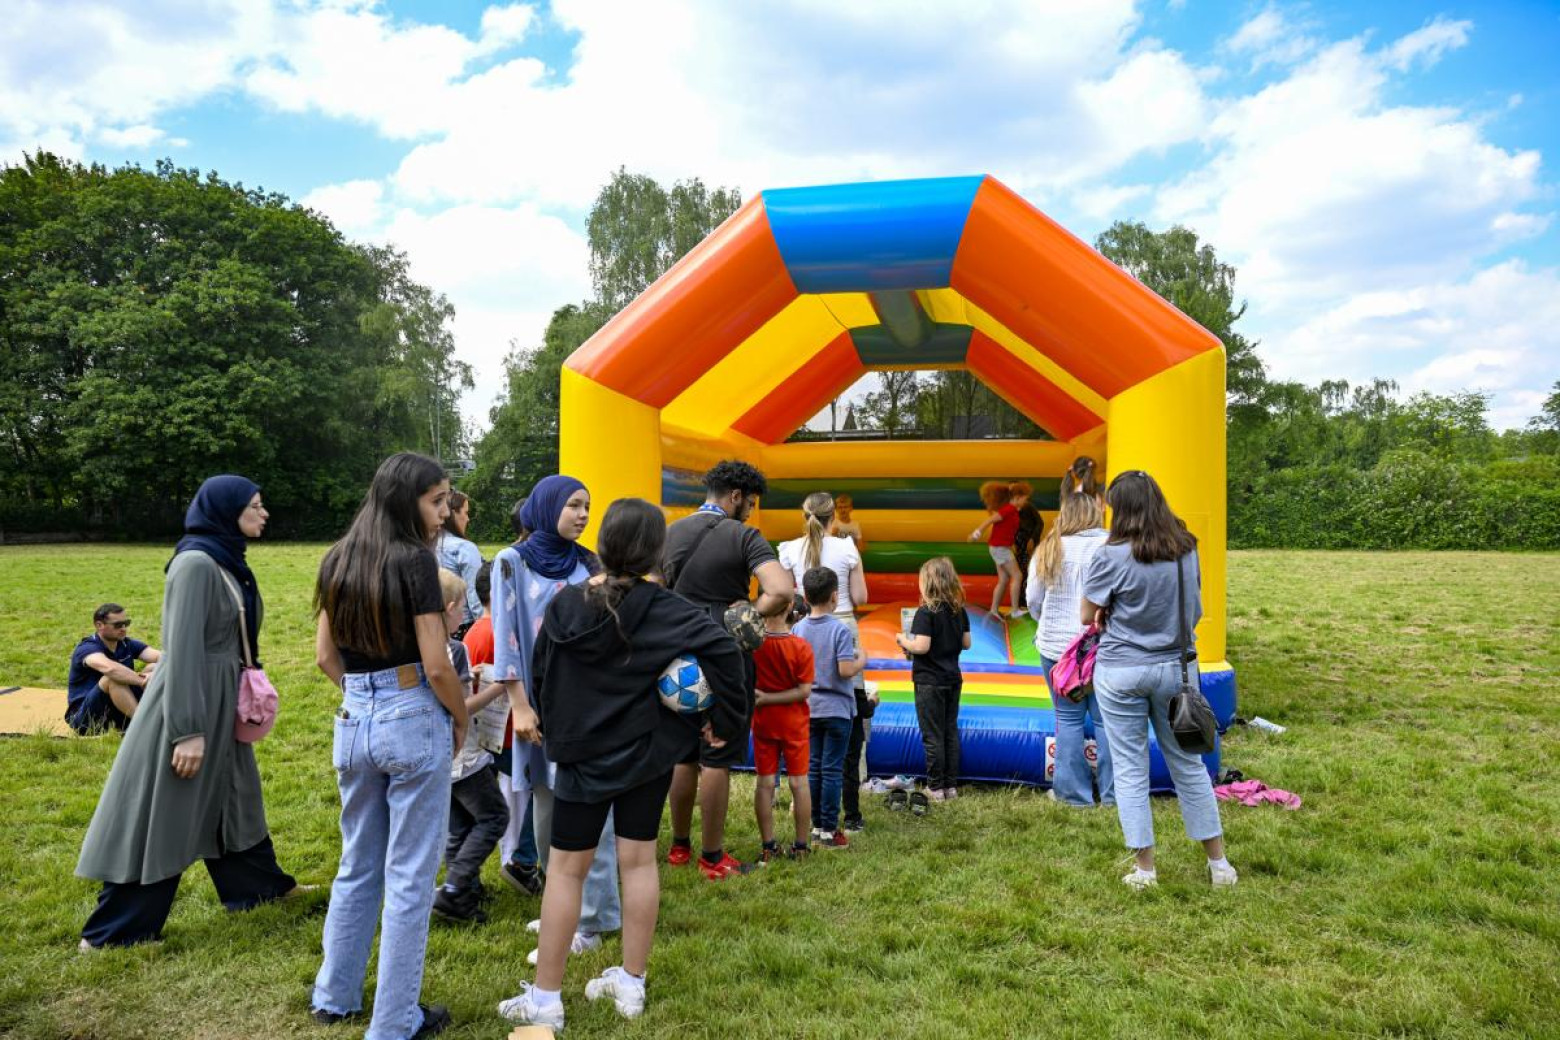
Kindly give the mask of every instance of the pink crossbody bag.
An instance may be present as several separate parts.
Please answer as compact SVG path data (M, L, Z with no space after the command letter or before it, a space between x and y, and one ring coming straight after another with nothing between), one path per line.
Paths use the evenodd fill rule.
M250 744L257 743L269 734L275 723L279 706L278 692L261 667L255 666L251 655L242 593L233 579L224 571L222 575L235 599L239 613L239 632L244 664L240 671L234 725L234 736L237 741Z
M1053 695L1062 696L1075 703L1085 701L1093 692L1093 675L1095 660L1102 631L1097 625L1091 623L1078 635L1057 660L1047 678Z

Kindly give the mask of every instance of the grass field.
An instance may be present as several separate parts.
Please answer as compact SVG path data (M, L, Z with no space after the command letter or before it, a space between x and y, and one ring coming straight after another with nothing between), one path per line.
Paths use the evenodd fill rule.
M1225 765L1305 797L1301 812L1224 806L1230 857L1242 873L1236 890L1211 892L1198 851L1183 838L1174 801L1157 801L1161 888L1136 895L1119 883L1124 852L1114 814L1063 809L1031 791L988 787L919 821L868 802L868 828L851 849L715 886L687 870L663 869L662 923L652 957L649 1010L634 1024L582 999L583 981L617 960L617 942L570 965L565 991L570 1035L688 1038L1201 1037L1542 1037L1560 1033L1560 555L1233 553L1229 642L1245 715L1260 714L1291 727L1278 738L1242 729L1226 738ZM72 877L73 863L118 739L62 740L32 736L0 739L1 869L7 888L0 928L0 1035L21 1038L256 1038L360 1035L308 1021L306 986L317 966L324 900L226 915L200 867L189 871L162 944L83 957L74 951L78 928L94 903L95 885ZM340 850L329 748L334 689L312 670L308 594L319 546L259 546L250 553L268 602L262 649L285 704L276 732L259 750L272 830L283 864L305 881L329 882ZM0 548L0 684L63 685L66 657L101 599L126 603L141 638L156 638L165 548L117 547ZM495 881L501 891L485 928L433 927L424 996L451 1006L459 1039L507 1036L493 1006L527 977L524 923L538 908ZM733 792L732 845L742 855L756 847L747 779Z

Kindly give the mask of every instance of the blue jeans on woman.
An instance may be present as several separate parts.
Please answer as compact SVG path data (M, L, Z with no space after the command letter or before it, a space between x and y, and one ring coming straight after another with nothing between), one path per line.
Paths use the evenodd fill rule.
M1200 756L1181 749L1171 729L1168 716L1168 704L1180 686L1180 663L1173 660L1154 664L1114 666L1096 663L1094 681L1113 755L1118 815L1127 847L1135 850L1155 846L1153 822L1149 804L1150 770L1148 731L1151 725L1174 784L1187 836L1196 842L1222 836L1222 828L1209 774ZM1200 680L1195 662L1189 670L1192 683Z
M1073 702L1064 697L1053 697L1056 726L1054 751L1055 762L1052 786L1057 800L1069 805L1093 807L1097 782L1100 805L1115 805L1112 763L1108 738L1104 728L1097 693L1080 702ZM1085 750L1086 726L1092 720L1096 746L1097 777L1090 769ZM1045 675L1049 676L1056 660L1041 655L1041 665Z
M851 718L815 718L810 721L809 783L812 799L813 828L833 834L839 827L844 763L853 724Z
M312 1007L342 1015L362 1010L363 982L377 924L381 927L378 974L372 1018L364 1040L406 1040L422 1027L423 1017L418 1008L431 907L447 829L451 785L452 721L416 666L414 684L403 688L409 668L346 675L342 708L335 721L333 756L341 799L342 854L324 926L324 958L315 981Z

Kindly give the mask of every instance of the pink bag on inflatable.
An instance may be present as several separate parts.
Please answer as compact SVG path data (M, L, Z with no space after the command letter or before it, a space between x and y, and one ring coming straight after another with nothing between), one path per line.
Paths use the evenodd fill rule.
M1082 702L1094 693L1093 676L1095 659L1103 630L1091 622L1069 645L1058 659L1047 677L1053 696L1062 696L1075 703Z
M258 742L268 735L275 723L279 707L279 695L262 668L255 666L251 656L242 594L231 577L224 572L223 576L235 598L239 612L239 633L244 663L241 669L237 693L234 727L234 736L237 741L250 744Z

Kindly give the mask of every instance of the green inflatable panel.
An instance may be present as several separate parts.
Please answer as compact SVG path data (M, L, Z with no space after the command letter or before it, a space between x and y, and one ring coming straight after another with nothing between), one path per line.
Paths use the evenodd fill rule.
M976 575L995 574L995 565L985 543L955 542L908 542L870 541L863 557L863 568L868 573L916 573L927 559L937 556L949 556L960 575Z
M1040 668L1040 655L1034 644L1037 623L1026 613L1021 613L1017 619L1011 621L1008 627L1008 633L1012 663Z

